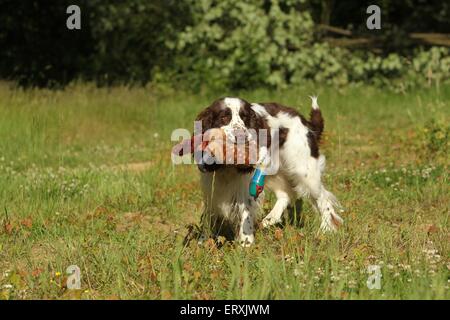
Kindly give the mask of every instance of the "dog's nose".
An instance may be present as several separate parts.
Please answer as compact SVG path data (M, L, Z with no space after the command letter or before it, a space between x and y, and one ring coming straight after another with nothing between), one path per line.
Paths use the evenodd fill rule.
M206 165L204 164L199 164L197 165L199 170L203 173L206 173L207 172Z
M211 165L215 163L215 158L208 153L206 152L203 156L199 163L197 165L199 170L204 173L208 171L207 168L208 165Z

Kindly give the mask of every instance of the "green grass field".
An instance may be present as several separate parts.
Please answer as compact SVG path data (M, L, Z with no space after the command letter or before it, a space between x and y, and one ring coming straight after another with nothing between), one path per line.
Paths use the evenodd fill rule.
M232 299L450 299L449 220L449 154L450 87L430 88L401 95L367 87L344 89L307 87L280 91L229 92L225 95L238 95L252 101L277 101L295 107L304 114L309 114L309 94L318 93L320 105L325 118L325 137L321 150L327 157L326 184L345 207L343 228L336 234L319 235L319 217L306 200L301 215L302 226L294 225L257 231L256 245L245 249L231 242L218 249L212 240L199 247L194 241L184 247L183 240L190 224L198 223L201 212L201 195L198 187L198 171L195 166L173 166L170 159L172 129L184 127L192 131L194 116L217 96L210 94L196 95L151 88L125 88L99 89L89 85L73 85L63 91L25 90L13 89L3 82L0 91L0 299ZM81 290L66 289L66 267L76 264L81 270ZM368 265L380 265L382 274L381 290L367 289ZM264 209L267 214L274 199L270 195Z

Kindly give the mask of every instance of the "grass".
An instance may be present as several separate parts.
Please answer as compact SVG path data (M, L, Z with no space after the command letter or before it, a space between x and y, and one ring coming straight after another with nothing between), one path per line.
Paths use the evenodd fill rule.
M200 246L193 242L184 247L182 242L189 224L198 223L201 211L201 195L198 189L198 172L194 166L172 166L170 159L172 129L183 127L193 131L193 117L216 97L208 94L196 95L145 88L126 88L98 89L89 85L73 85L63 91L27 90L14 89L3 83L0 91L0 299L230 299L449 299L449 173L448 135L450 87L426 89L401 95L366 87L344 89L306 87L278 92L263 91L232 92L253 101L272 100L295 106L306 115L309 111L308 94L319 93L319 101L326 120L326 136L321 150L327 157L328 168L323 180L345 207L345 225L336 235L318 235L319 218L306 200L302 214L303 226L291 225L257 232L256 245L248 249L229 243L218 249L211 240ZM66 289L66 269L71 265L80 266L82 287L79 291ZM379 265L382 273L381 290L371 290L366 286L368 265ZM268 212L274 199L270 195L264 209Z

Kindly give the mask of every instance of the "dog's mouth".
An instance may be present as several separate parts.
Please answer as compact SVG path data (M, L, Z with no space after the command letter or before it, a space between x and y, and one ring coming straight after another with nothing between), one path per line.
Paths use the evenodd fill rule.
M206 159L210 161L214 158L216 164L223 164L229 166L234 166L241 169L244 168L251 168L258 162L258 148L256 139L249 134L248 130L240 128L230 129L226 128L222 130L222 134L219 138L215 137L209 144L205 151L210 154L206 154Z
M203 173L212 172L218 170L221 166L221 162L216 159L215 155L205 148L204 150L199 151L196 161L198 169Z
M195 136L188 140L183 141L173 149L173 153L181 156L185 154L187 150L194 154L194 158L200 172L210 172L215 171L226 166L229 167L235 166L239 170L249 170L253 169L258 160L258 149L256 140L245 130L239 129L235 130L213 129L200 136Z

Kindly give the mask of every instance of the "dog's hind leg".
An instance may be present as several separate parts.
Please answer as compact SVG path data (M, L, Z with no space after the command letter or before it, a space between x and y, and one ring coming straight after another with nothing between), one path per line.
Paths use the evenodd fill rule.
M314 205L321 215L321 225L320 227L323 232L332 231L336 231L343 222L343 220L335 211L339 204L337 200L333 194L327 190L326 190L321 181L321 173L323 170L321 164L315 161L319 161L311 157L308 167L310 169L298 172L299 183L295 188L299 196L307 195L311 197Z
M321 214L322 219L320 229L324 232L332 231L336 231L343 222L343 220L335 211L336 207L338 207L338 203L334 195L322 186L320 194L315 200L314 198L315 205Z

